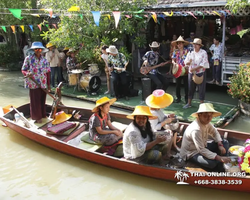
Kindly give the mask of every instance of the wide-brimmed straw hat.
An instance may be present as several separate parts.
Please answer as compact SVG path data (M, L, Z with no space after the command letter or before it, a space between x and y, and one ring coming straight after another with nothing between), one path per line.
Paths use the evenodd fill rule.
M151 45L150 43L149 46L152 48L158 48L160 45L161 44L155 41L153 41Z
M163 108L164 108L172 104L173 100L173 96L169 94L164 92L164 90L160 89L156 89L158 90L154 90L152 94L147 97L145 102L146 102L147 105L152 108L158 108L156 109Z
M194 41L190 43L193 44L197 44L201 46L203 46L202 41L202 40L198 38L194 38Z
M69 56L71 53L75 52L75 49L71 48L70 48L66 54L67 55Z
M55 118L52 122L53 125L58 124L59 124L68 120L73 116L71 114L67 114L63 111L60 112L56 113Z
M197 118L199 113L209 112L213 113L213 117L217 117L221 115L222 113L215 110L213 106L213 104L209 103L203 103L199 105L199 107L198 111L192 114L190 115Z
M54 46L52 43L48 43L46 46L46 48L49 48Z
M118 50L117 50L116 46L112 45L110 46L108 46L110 47L106 49L106 52L114 54L118 54Z
M96 106L92 109L92 112L97 112L98 111L98 107L104 104L109 103L111 106L117 99L116 98L110 99L109 98L105 96L106 97L102 97L102 98L97 100L96 102Z
M136 106L132 114L128 115L127 117L128 119L132 119L133 121L135 115L136 116L146 116L150 119L149 120L153 119L157 119L157 116L154 116L151 112L149 107L147 106Z
M185 46L189 44L189 42L184 40L182 36L179 36L177 40L171 42L172 45L177 45L178 42L182 42L184 45Z
M31 47L29 48L32 49L45 49L45 48L41 42L33 42Z

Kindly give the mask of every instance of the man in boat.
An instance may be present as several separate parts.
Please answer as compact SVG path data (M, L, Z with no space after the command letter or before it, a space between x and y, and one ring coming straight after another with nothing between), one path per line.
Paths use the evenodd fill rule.
M132 114L126 117L133 120L126 129L124 133L123 140L123 152L126 159L149 164L158 163L162 163L162 159L166 158L168 151L167 145L161 145L159 144L166 141L166 135L157 135L155 138L149 121L149 120L158 118L152 114L148 106L136 106Z
M228 141L224 139L222 140L220 135L216 128L210 123L213 117L221 116L220 112L216 111L211 103L202 103L199 107L198 111L190 115L197 118L189 125L185 131L183 138L180 154L183 159L191 161L207 169L219 171L224 171L223 163L227 163L231 161L229 157L224 157L227 153L229 146Z
M129 100L129 90L127 78L126 69L129 62L126 59L125 55L121 53L119 53L116 47L112 45L106 50L109 54L107 63L111 72L111 75L113 80L113 84L115 95L117 99L123 97L125 97L126 100Z
M46 118L46 109L45 105L46 99L46 92L42 89L48 89L49 92L50 90L50 72L51 72L49 64L47 60L44 56L40 55L45 48L42 44L41 42L33 42L31 47L30 49L34 50L34 54L32 54L26 57L23 64L22 69L21 69L24 76L28 78L25 79L25 88L29 88L30 104L30 111L31 119L36 120L35 122L37 123L41 123L42 122L42 118ZM37 83L36 83L30 79L34 79Z
M157 65L158 64L160 55L159 52L160 43L159 43L155 41L151 43L153 44L149 44L151 50L145 53L145 54L142 58L143 62L143 66L148 67L152 67ZM159 72L157 68L153 68L155 69L150 70L148 74L147 74L152 81L153 81L156 86L156 89L162 89L165 91L166 91L169 85L169 80ZM158 65L160 66L159 67L164 65L166 63L162 63Z
M177 147L176 142L180 141L181 137L177 137L177 132L175 131L179 128L179 124L177 119L176 118L175 114L164 114L163 110L162 109L167 107L172 104L173 100L173 96L169 94L164 92L164 90L158 89L159 90L154 90L152 94L147 97L145 102L150 108L151 113L156 116L157 116L157 119L151 120L149 120L153 131L155 133L160 132L164 133L164 131L167 135L171 136L171 141L169 144L169 149L173 143L173 148L178 151L179 151L179 147ZM174 131L174 135L173 137L173 133Z
M92 111L94 114L90 117L89 122L89 133L90 139L94 141L99 144L102 144L107 146L112 145L117 142L122 138L123 134L119 129L112 125L111 120L109 113L110 107L116 100L116 98L110 99L106 97L102 97L102 98L97 100L96 102L96 106L94 107Z

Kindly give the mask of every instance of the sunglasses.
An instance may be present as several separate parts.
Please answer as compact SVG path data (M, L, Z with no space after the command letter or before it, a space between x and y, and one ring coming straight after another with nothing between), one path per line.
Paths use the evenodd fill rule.
M38 49L34 49L34 51L42 51L42 49L40 48L36 48Z

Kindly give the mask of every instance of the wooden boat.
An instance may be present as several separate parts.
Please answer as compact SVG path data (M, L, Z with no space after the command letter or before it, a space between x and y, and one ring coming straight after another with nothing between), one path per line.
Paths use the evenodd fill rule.
M83 159L99 164L114 168L149 177L165 180L177 182L177 184L187 184L195 186L199 186L218 189L239 191L244 192L250 192L250 176L246 175L242 177L214 176L212 172L208 173L201 169L194 166L182 168L164 167L156 165L148 165L129 161L125 159L107 155L99 152L99 148L91 148L97 145L84 144L79 138L87 128L88 124L87 125L88 120L92 113L90 109L72 107L60 106L57 109L62 110L66 113L71 113L75 110L80 111L81 119L79 120L80 124L77 129L72 132L69 136L56 136L48 134L43 130L46 124L38 128L28 128L14 121L16 111L13 110L0 117L1 120L11 129L36 142L43 145L64 153ZM227 138L232 145L242 145L246 139L250 138L250 134L248 133L222 129L218 129L221 135L223 136L227 133ZM132 120L127 119L125 114L110 112L112 120L124 124L129 124ZM18 111L23 113L28 120L30 113L29 104L26 104L17 108ZM188 125L187 123L181 123L181 132L183 132ZM185 174L184 178L185 182L178 182L178 178ZM47 112L51 113L51 106L47 105Z

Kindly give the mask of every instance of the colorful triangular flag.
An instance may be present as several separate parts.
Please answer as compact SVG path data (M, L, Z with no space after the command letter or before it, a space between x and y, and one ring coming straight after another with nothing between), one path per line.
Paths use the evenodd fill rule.
M20 9L9 9L9 10L13 15L15 17L21 20L23 17L21 17L21 14L22 10Z
M1 27L4 31L5 33L6 31L6 27L5 26L1 26Z
M24 25L20 25L20 26L22 30L23 33L24 31Z
M100 11L91 11L91 12L93 15L94 21L97 26L99 26L100 16Z
M117 28L120 18L120 11L114 11L112 12L115 20L115 27Z

